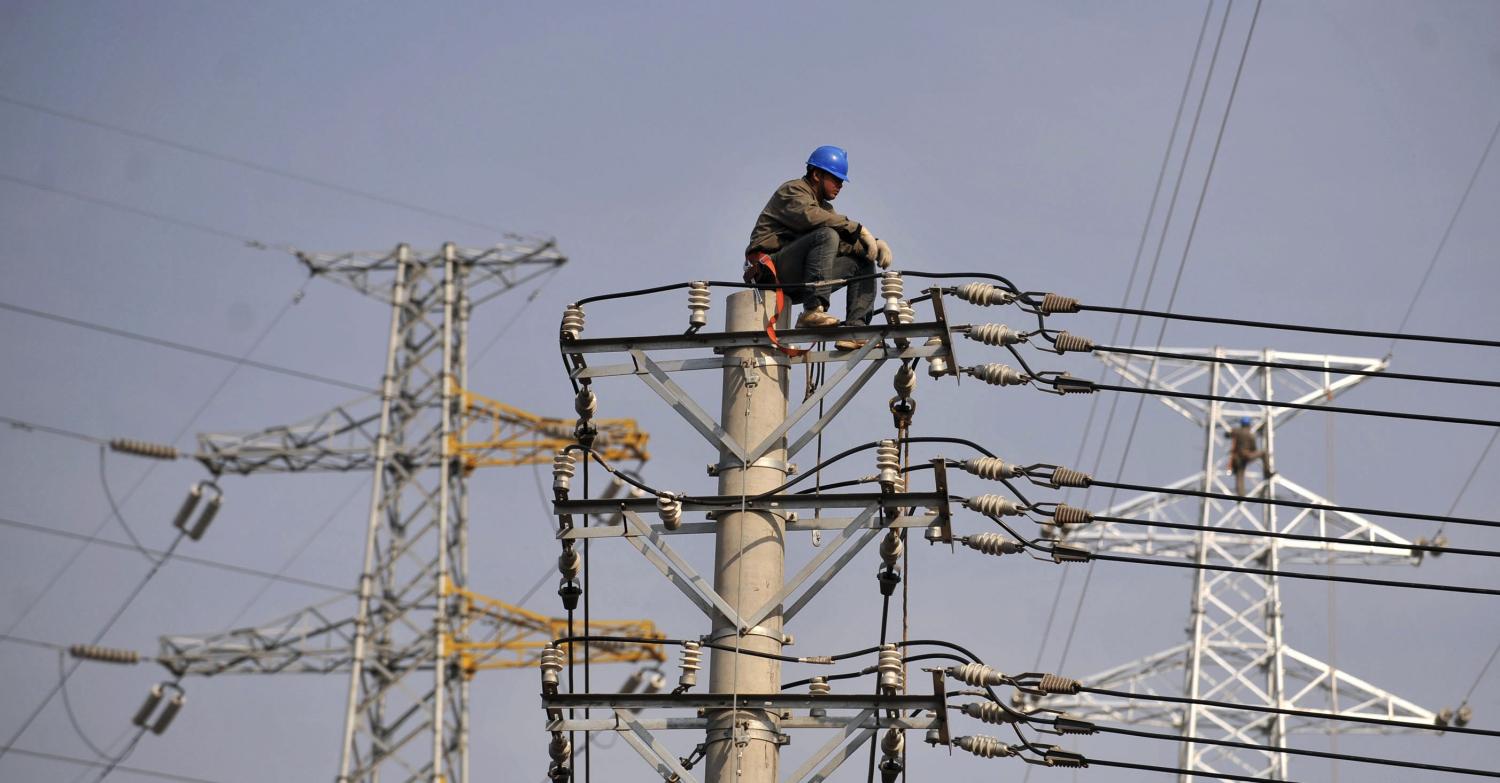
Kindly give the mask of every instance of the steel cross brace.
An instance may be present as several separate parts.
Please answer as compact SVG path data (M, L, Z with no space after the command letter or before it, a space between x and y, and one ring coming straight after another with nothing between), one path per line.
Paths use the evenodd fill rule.
M657 740L636 718L632 710L614 709L617 720L626 724L627 729L617 729L617 733L666 780L671 780L680 783L697 783L697 779L691 775L678 759Z
M629 544L638 551L713 622L721 620L733 626L741 633L746 633L763 621L787 599L797 594L796 598L783 612L784 620L794 616L823 589L842 568L879 533L886 529L887 524L869 525L870 519L881 507L877 504L868 506L841 529L832 545L825 547L773 596L747 618L735 611L691 565L666 543L662 534L629 508L622 511L625 523L636 534L624 536ZM799 589L810 579L814 581L798 594ZM825 568L824 564L836 554L837 558Z
M863 361L869 358L879 344L873 339L844 359L838 371L756 446L749 449L735 439L670 377L665 369L654 361L642 349L628 351L638 367L638 377L713 445L723 448L743 463L753 463L773 448L788 432L814 409ZM839 414L885 362L883 350L881 356L872 360L850 387L842 392L829 410L787 449L787 460L804 447L834 418Z

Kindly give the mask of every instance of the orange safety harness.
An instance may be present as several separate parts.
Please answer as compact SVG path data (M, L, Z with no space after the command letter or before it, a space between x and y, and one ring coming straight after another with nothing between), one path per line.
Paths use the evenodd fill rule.
M785 308L785 293L780 283L776 267L771 257L764 253L748 255L744 275L746 282L759 282L762 278L762 268L769 272L771 282L775 285L776 303L775 308L766 325L765 330L772 345L789 357L797 357L808 353L807 349L801 349L781 344L776 334L775 325Z

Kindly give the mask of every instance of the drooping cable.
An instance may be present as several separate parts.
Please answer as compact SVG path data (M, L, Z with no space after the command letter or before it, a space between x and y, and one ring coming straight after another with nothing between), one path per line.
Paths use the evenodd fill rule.
M1302 579L1433 591L1495 596L1500 596L1500 589L1474 587L1459 585L1423 583L1323 574L1306 573L1280 570L1205 564L1091 552L1086 557L1099 560L1178 568L1239 573L1286 578ZM1050 550L1039 548L1045 552Z
M174 561L192 564L226 572L256 577L275 582L318 589L337 593L354 594L353 590L328 583L275 573L211 559L178 553L171 556ZM127 551L134 551L134 547L126 543L84 534L50 528L0 516L0 526L46 535ZM154 562L166 555L166 551L148 548L146 552Z
M85 320L0 301L0 309L32 317L56 322L183 352L231 363L237 367L242 366L364 393L378 393L373 388L314 373L289 368L223 352L147 335Z
M1500 347L1500 340L1494 340L1464 337L1400 333L1321 326L1283 323L1258 320L1184 314L1138 308L1127 308L1079 303L1075 310L1082 312L1118 313L1164 319L1286 331L1387 339L1398 341L1415 341L1486 347Z
M1500 777L1500 772L1495 771L1435 764L1361 755L1354 755L1308 749L1281 747L1253 743L1161 733L1129 728L1094 724L1094 728L1103 733L1183 743L1198 744L1341 761L1348 761L1383 766L1487 777ZM1217 774L1205 774L1206 778Z
M1396 332L1400 333L1404 330L1444 249L1477 181L1485 163L1500 133L1500 120L1494 128L1458 203L1414 292ZM1388 354L1393 350L1397 340L1393 338Z
M1360 547L1397 550L1412 553L1452 554L1469 556L1500 557L1500 551L1490 550L1455 548L1425 544L1372 541L1290 533L1280 531L1217 527L1206 525L1106 516L1095 516L1093 521L1149 527L1207 532L1231 537L1242 536L1257 538L1271 538L1325 544L1341 544Z
M1294 362L1287 362L1240 358L1206 356L1167 351L1111 345L1102 345L1093 347L1094 353L1113 353L1231 365L1280 369L1337 375L1350 375L1455 385L1469 385L1496 388L1500 388L1500 381L1481 379L1411 373L1400 373L1383 370L1367 370L1352 368L1340 368Z
M101 768L106 766L105 762L94 761L57 753L45 752L16 747L5 747L0 750L14 753L20 756L71 764L87 767ZM121 764L116 766L117 770L135 775L182 783L222 783L219 781L164 772L138 767L126 766Z
M1496 420L1359 408L1236 397L1221 395L1088 382L1091 389L1155 396L1192 399L1267 407L1304 410L1319 410L1331 413L1339 413L1408 420L1472 425L1490 427L1500 427L1500 420ZM1042 380L1055 386L1060 384L1054 380Z
M1494 737L1500 737L1500 730L1483 729L1451 725L1440 725L1384 718L1377 718L1345 714L1332 714L1320 711L1246 704L1198 698L1157 694L1144 694L1083 685L1078 692L1132 700L1194 705L1285 716L1386 726L1425 731Z
M302 301L306 293L300 285L280 310L266 325L242 356L235 357L233 365L205 399L189 417L187 421L172 437L170 443L174 444L193 428L199 418L227 387L249 356L253 354L293 307ZM55 570L45 585L3 632L8 634L16 629L45 598L70 569L88 546L87 541L72 551L65 562ZM154 461L124 494L120 500L121 505L126 503L150 476L160 463ZM111 517L105 514L88 538L93 539L110 521Z
M496 233L505 233L502 228L454 214L433 209L380 194L305 175L221 152L58 109L6 95L0 95L0 101L36 112L209 159L312 186L434 217L445 219Z

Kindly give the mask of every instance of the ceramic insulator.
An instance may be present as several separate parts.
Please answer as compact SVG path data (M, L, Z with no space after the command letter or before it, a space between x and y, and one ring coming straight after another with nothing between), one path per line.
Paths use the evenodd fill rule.
M117 437L109 442L110 449L118 452L151 458L166 460L176 460L180 454L173 446Z
M566 734L561 732L554 732L551 740L549 743L549 755L554 762L562 762L569 758L572 752L572 746L571 742Z
M582 419L589 419L593 418L597 411L598 403L597 396L589 386L583 386L578 393L575 399L575 410Z
M571 580L577 577L580 571L582 564L582 559L580 554L576 549L564 549L558 559L558 565L559 571L563 578Z
M1058 504L1053 511L1053 520L1059 524L1087 524L1093 520L1093 515L1085 509L1064 504Z
M978 757L985 758L1005 757L1014 755L1013 751L1006 745L996 738L982 735L961 736L953 740L954 745Z
M1020 717L1016 712L1007 710L999 704L988 701L967 703L960 706L960 711L967 716L992 724L1004 724L1016 722Z
M831 694L831 686L826 677L813 677L809 684L809 695L814 696L825 696Z
M707 314L711 304L711 296L707 282L697 281L691 283L688 292L688 307L690 311L690 325L696 328L701 328L707 324Z
M904 688L903 662L901 653L893 644L886 644L879 650L877 669L880 690L890 693L898 693Z
M893 385L897 396L903 398L910 398L914 392L917 380L916 373L909 365L901 364L894 377Z
M684 642L681 652L680 668L682 672L679 678L679 685L684 689L689 689L697 685L698 671L702 668L701 661L702 656L700 642Z
M997 286L985 283L971 282L958 286L954 293L957 297L973 304L981 306L1003 305L1015 300L1015 295L1008 291Z
M556 687L560 681L560 674L566 662L566 656L560 647L549 645L542 649L540 656L539 663L541 674L541 680L544 687L551 686Z
M570 488L571 479L576 473L575 459L571 451L559 451L554 456L553 464L554 490L558 491L567 492Z
M941 356L932 356L927 358L928 364L928 373L930 377L937 378L950 374L950 365L947 357ZM941 345L943 340L935 336L928 339L925 345L930 347Z
M1078 312L1079 300L1075 298L1052 293L1046 293L1043 298L1040 309L1043 314L1072 313Z
M899 756L902 752L904 748L904 732L895 728L890 728L882 738L881 745L882 752L887 756Z
M969 339L993 346L1006 346L1018 344L1025 340L1024 336L1004 324L992 323L985 323L972 328L964 335Z
M968 472L979 477L991 480L999 480L1003 478L1015 478L1023 475L1022 469L1018 466L1010 464L999 458L991 457L970 458L963 462L963 468Z
M900 310L898 316L898 322L902 324L909 324L915 322L916 315L914 310L909 301L903 299L900 304Z
M1054 340L1054 348L1058 353L1071 352L1092 352L1095 347L1094 341L1088 338L1063 331Z
M987 494L975 497L967 498L963 501L965 507L973 511L990 516L1013 516L1022 514L1022 508L1012 501L997 495Z
M659 516L664 526L669 530L676 530L681 527L682 517L682 503L673 493L664 493L657 496L657 505Z
M1059 467L1054 469L1051 475L1051 483L1056 487L1070 487L1085 488L1093 484L1091 475L1074 469Z
M575 304L566 307L563 315L560 333L563 340L573 341L578 340L584 330L585 318L584 312L581 306Z
M1038 684L1038 689L1048 694L1064 694L1068 695L1077 694L1083 685L1078 680L1050 673L1043 675Z
M904 551L904 545L899 534L894 530L890 530L882 540L879 551L883 565L889 568L894 567Z
M94 645L76 644L68 648L70 655L75 658L92 660L111 663L130 664L135 664L139 662L140 656L138 652L131 650Z
M1003 386L1022 385L1028 382L1029 377L1007 365L993 363L964 368L964 373L992 385Z
M997 556L1020 553L1024 549L1021 544L1000 534L987 532L964 537L962 541L965 545L982 553Z
M958 666L949 667L945 672L948 676L970 685L978 687L989 686L997 686L1005 684L1005 675L998 671L986 665L975 663L969 663Z
M899 317L904 290L904 282L899 272L893 271L887 271L881 277L881 294L884 299L884 312L889 316L895 316Z
M900 476L899 451L894 439L885 439L880 441L876 449L876 468L879 473L879 481L884 491L895 491Z

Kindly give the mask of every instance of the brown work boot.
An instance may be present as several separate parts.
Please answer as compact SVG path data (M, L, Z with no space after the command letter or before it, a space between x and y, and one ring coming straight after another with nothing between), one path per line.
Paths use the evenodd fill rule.
M849 338L837 340L834 344L835 351L851 351L861 348L866 344L866 340Z
M821 308L804 310L798 318L796 324L796 328L829 328L838 326L841 321Z

